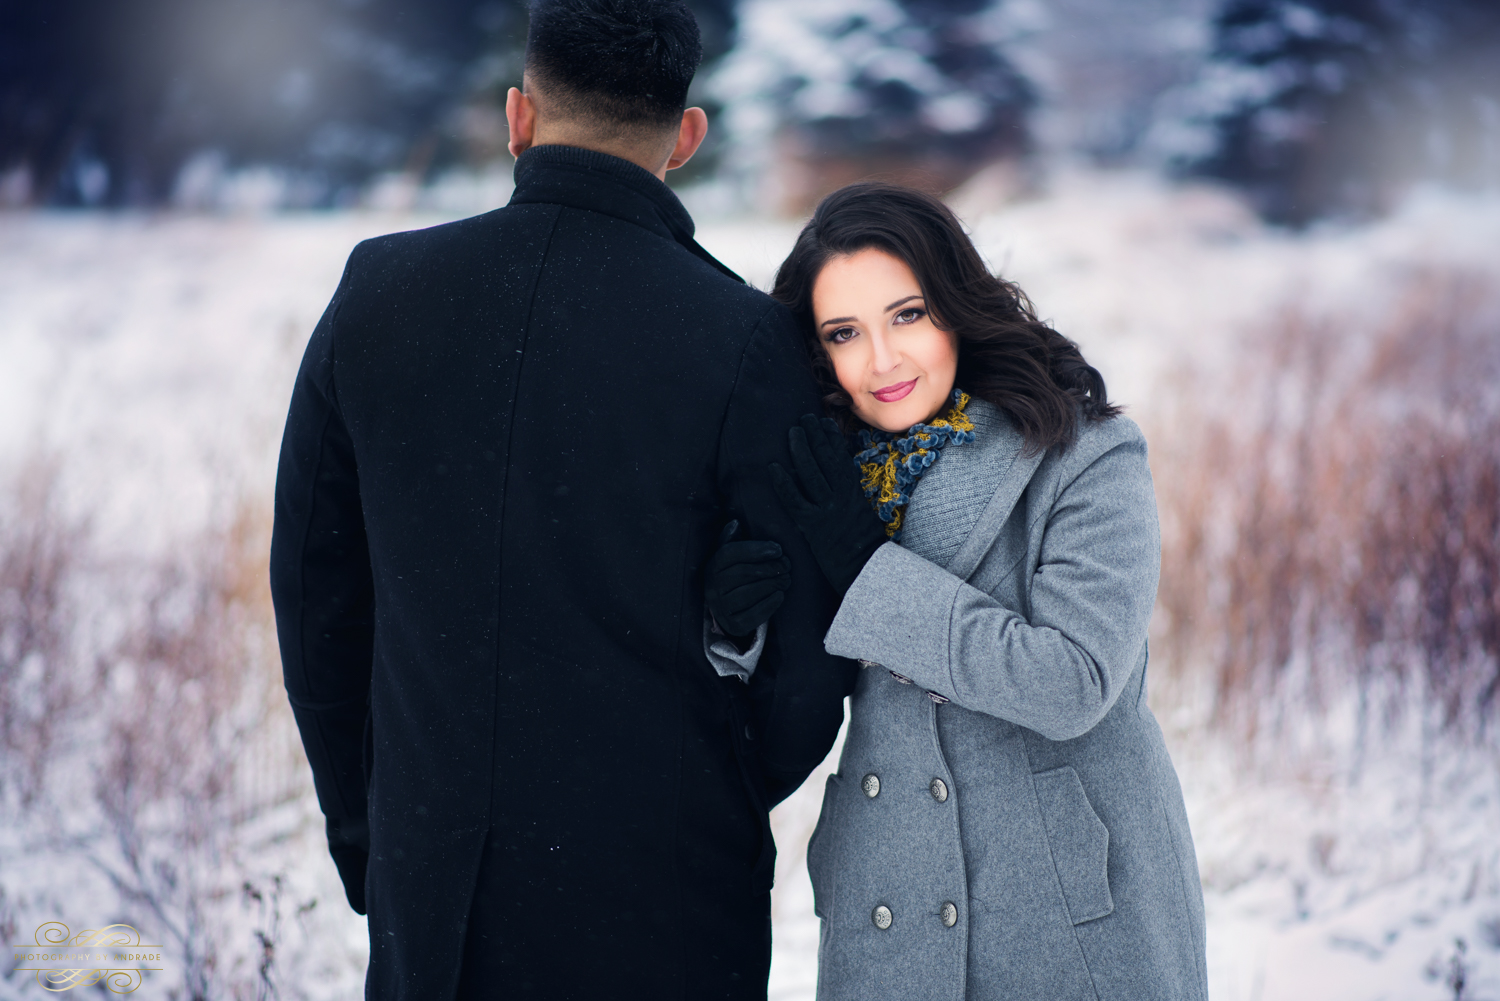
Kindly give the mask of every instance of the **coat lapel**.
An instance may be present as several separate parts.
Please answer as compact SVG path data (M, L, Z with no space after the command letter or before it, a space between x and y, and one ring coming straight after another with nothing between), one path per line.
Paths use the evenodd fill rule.
M1006 415L983 400L974 399L967 410L975 425L976 437L972 444L947 447L918 484L909 508L902 544L913 552L968 580L987 552L1043 456L1023 456L1024 439Z
M1041 451L1023 455L1018 448L1018 453L1001 477L996 490L949 566L949 572L967 581L971 578L999 536L1001 530L1046 453Z

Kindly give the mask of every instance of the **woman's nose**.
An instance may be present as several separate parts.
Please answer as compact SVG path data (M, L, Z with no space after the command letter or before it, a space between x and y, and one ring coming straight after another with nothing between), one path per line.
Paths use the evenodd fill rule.
M901 357L892 344L887 334L883 331L872 331L870 339L872 348L872 354L871 365L873 373L880 374L895 370L901 362Z

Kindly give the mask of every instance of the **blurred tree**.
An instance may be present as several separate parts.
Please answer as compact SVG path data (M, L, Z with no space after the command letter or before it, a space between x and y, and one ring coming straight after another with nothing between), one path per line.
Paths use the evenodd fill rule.
M1195 78L1209 52L1210 20L1218 5L1214 0L1045 0L1045 18L1038 30L1012 51L1028 77L1037 83L1041 101L1031 125L1044 152L1108 166L1136 163L1142 141L1152 125L1156 103L1165 93Z
M1364 216L1381 211L1414 182L1430 180L1465 188L1491 188L1500 183L1500 2L1480 0L1228 0L1216 19L1214 53L1199 81L1177 97L1175 112L1183 117L1173 152L1188 172L1223 179L1246 190L1268 219L1298 226L1327 215Z
M455 162L504 154L503 87L518 81L527 20L521 0L166 0L0 0L0 199L58 205L146 205L202 199L224 173L249 166L272 167L275 204L320 205L347 203L377 173L402 170L419 177ZM723 53L733 30L733 0L696 1L709 54Z
M1019 29L1005 0L747 0L741 6L739 40L714 79L713 90L725 105L732 152L751 170L772 166L785 177L788 162L803 168L801 181L787 181L782 200L794 208L842 181L871 172L930 174L933 186L949 186L988 161L1023 154L1031 147L1026 118L1035 102L1033 89L1004 53Z
M454 124L446 119L496 68L483 58L516 30L517 9L509 3L432 0L420 7L382 0L2 0L0 27L0 170L23 165L31 172L36 201L65 205L155 204L171 198L187 162L195 157L198 171L255 164L278 167L290 185L284 200L308 205L338 201L375 171L422 167L452 153Z

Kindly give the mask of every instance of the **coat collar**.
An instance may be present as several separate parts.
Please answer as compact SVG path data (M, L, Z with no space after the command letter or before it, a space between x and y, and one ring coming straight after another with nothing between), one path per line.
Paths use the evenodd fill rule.
M695 226L690 215L670 188L647 170L621 158L593 150L561 145L547 145L529 148L517 160L514 172L515 189L509 204L558 204L608 215L642 227L663 238L675 242L734 280L744 281L694 241Z
M994 442L988 451L985 471L978 476L991 488L990 496L948 568L951 573L966 580L974 573L993 544L1046 453L1042 450L1026 451L1024 436L1001 410L986 403L984 408L995 426L991 432Z
M1034 474L1045 452L1026 453L1024 437L1006 414L983 399L973 398L966 412L975 425L975 442L960 448L949 449L918 484L907 512L909 545L927 550L954 576L967 579L979 565ZM941 532L942 538L921 538L930 532Z

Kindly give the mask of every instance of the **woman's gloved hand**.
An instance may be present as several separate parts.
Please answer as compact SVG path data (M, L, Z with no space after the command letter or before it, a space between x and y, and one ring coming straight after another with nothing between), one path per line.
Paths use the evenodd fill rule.
M781 605L791 584L790 564L778 543L766 541L732 541L738 529L738 521L731 521L721 533L719 549L708 562L705 584L705 601L710 614L719 628L742 648L749 645L740 641L753 636Z
M787 433L796 479L777 463L770 464L771 483L796 524L804 534L823 573L840 595L845 594L869 559L887 539L884 526L865 497L853 459L835 422L808 414Z

